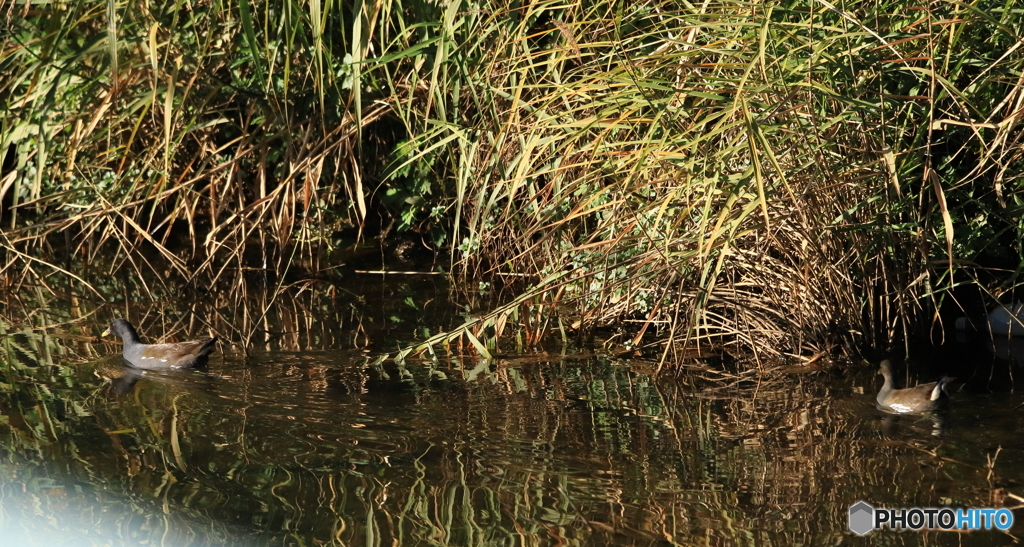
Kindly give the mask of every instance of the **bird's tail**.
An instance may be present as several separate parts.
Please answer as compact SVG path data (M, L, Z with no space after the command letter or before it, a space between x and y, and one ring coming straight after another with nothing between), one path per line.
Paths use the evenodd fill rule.
M941 397L943 392L948 394L948 390L947 386L949 382L953 381L955 378L948 376L943 376L936 384L931 393L930 400L935 401Z

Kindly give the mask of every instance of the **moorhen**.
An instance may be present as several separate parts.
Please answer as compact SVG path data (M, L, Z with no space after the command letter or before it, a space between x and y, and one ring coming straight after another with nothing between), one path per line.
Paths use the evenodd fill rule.
M195 367L205 363L207 356L214 351L215 338L205 338L197 340L174 343L154 344L142 344L134 327L127 320L118 318L114 320L102 336L112 334L120 336L124 342L123 357L128 364L139 369L156 370L187 368Z
M893 386L891 362L887 359L880 363L880 372L884 378L884 383L876 398L877 403L880 408L896 413L925 412L935 410L944 402L947 391L947 385L953 378L944 375L939 381L902 389L895 389Z

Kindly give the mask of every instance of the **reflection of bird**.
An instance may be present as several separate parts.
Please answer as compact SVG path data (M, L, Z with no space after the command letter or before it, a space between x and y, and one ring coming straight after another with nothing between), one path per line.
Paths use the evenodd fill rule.
M134 387L144 372L140 370L133 373L111 381L110 388L113 394L120 396L127 395Z
M911 388L897 389L893 387L891 362L887 359L880 364L880 372L884 378L884 383L876 398L878 405L884 409L899 413L914 412L923 412L937 409L944 400L948 382L953 379L946 375L937 382L919 385Z
M99 365L93 370L94 375L105 380L109 383L109 390L115 395L121 396L129 393L144 373L144 371L118 362L116 365L104 364Z
M103 335L113 334L121 337L124 343L123 354L124 360L136 368L154 370L160 370L174 368L188 368L198 366L204 363L207 357L214 349L215 338L207 338L196 340L176 343L154 344L142 344L133 326L127 321L123 319L115 319Z

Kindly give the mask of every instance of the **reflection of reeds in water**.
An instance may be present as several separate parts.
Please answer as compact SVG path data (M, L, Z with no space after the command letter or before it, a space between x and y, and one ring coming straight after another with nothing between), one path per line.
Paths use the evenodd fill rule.
M885 506L935 505L949 499L968 506L987 505L986 468L930 455L943 441L925 434L902 441L881 436L870 397L849 397L840 385L817 376L741 375L731 388L705 379L697 368L670 382L656 380L623 364L587 358L523 364L505 360L479 370L475 362L449 362L407 367L364 367L359 352L343 355L327 353L264 355L251 367L213 361L209 373L144 377L130 394L103 396L100 381L84 366L45 390L26 385L0 397L5 422L0 428L0 443L28 463L19 473L50 474L41 462L63 462L58 484L73 481L90 487L69 493L63 504L89 499L93 491L120 492L102 499L115 515L126 502L156 531L202 537L212 529L229 544L259 533L266 540L297 534L319 543L390 545L393 539L443 545L479 545L499 543L648 545L657 541L735 546L743 537L758 537L758 544L832 544L846 537L846 507L861 498ZM26 488L46 507L56 501L32 485ZM915 534L891 535L894 544L914 543Z

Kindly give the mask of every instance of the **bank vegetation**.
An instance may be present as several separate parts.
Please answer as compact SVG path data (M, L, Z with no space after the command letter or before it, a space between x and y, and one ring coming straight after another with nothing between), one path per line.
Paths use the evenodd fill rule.
M774 354L812 354L835 347L888 346L914 332L934 331L964 286L983 304L1013 298L1022 261L1022 13L1013 3L802 2L530 2L263 0L251 1L73 0L6 4L0 46L0 136L5 154L0 175L2 274L9 295L28 287L112 298L111 272L130 271L142 293L176 287L245 292L260 271L272 290L295 278L339 280L345 250L368 240L385 247L400 239L445 255L458 287L489 283L501 298L464 326L428 340L432 345L458 341L487 352L495 335L529 344L552 332L571 337L607 330L626 349L657 341L665 358L682 345L728 344Z

